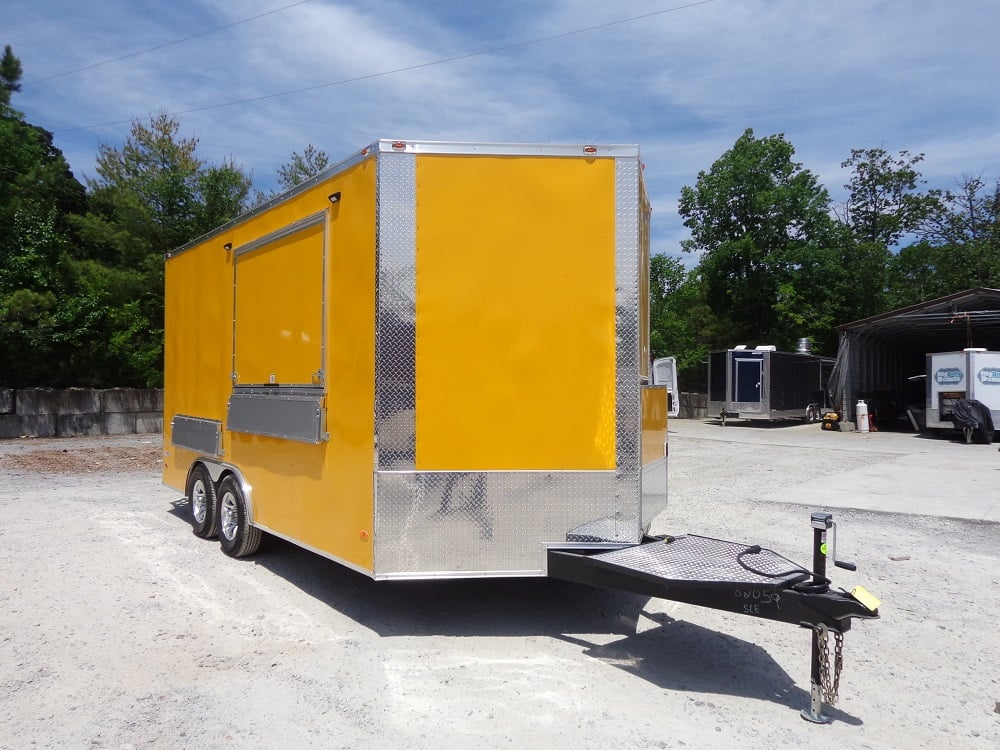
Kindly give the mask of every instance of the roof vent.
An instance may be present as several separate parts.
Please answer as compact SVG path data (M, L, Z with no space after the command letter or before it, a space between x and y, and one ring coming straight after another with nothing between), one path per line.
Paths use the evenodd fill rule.
M811 354L812 350L812 343L811 339L807 337L797 339L796 353L801 354Z
M776 351L776 345L759 345L755 347L755 351Z

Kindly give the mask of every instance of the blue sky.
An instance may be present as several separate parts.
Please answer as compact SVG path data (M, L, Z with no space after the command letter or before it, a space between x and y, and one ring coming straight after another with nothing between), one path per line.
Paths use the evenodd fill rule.
M638 143L653 208L653 251L676 255L686 231L676 210L679 195L750 126L759 137L781 132L796 147L796 156L840 201L848 174L839 166L854 147L927 154L922 169L929 187L950 187L963 176L981 176L991 183L1000 177L1000 2L993 0L633 0L622 2L579 0L480 2L473 0L175 0L155 3L106 0L5 0L0 44L11 44L24 67L23 88L12 102L31 122L50 130L80 180L93 175L98 146L122 144L132 118L162 111L176 113L183 137L198 136L200 157L215 164L229 157L251 173L258 188L274 188L276 168L311 142L337 162L378 138L547 143Z

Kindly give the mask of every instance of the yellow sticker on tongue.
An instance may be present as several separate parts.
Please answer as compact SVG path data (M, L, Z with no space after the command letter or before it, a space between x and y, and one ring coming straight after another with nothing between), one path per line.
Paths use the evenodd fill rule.
M862 586L857 586L851 590L851 596L857 600L871 612L876 612L882 602L879 599Z

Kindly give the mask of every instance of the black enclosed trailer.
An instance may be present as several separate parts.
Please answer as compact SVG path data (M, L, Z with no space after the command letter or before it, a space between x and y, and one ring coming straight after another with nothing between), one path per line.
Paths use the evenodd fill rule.
M724 422L727 417L746 419L776 420L791 418L818 421L829 407L827 385L835 360L814 355L804 351L793 353L777 351L772 347L757 347L756 349L736 348L710 353L708 372L708 413L719 416Z

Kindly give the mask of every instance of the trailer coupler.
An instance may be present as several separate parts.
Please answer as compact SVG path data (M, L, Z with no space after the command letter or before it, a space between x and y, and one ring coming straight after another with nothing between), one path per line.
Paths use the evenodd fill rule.
M831 590L826 573L827 559L832 559L837 566L853 570L853 564L835 559L836 529L830 513L814 513L810 519L814 533L813 566L811 571L766 548L693 535L650 538L638 545L590 554L577 551L549 549L547 574L551 577L799 625L812 631L810 706L802 711L803 718L816 723L828 723L830 719L823 712L823 702L833 705L838 697L844 635L854 619L878 619L878 600L859 586L851 592ZM829 653L832 636L835 662L830 663Z

